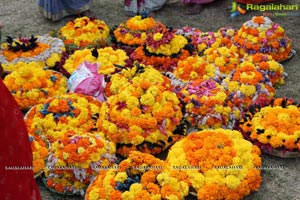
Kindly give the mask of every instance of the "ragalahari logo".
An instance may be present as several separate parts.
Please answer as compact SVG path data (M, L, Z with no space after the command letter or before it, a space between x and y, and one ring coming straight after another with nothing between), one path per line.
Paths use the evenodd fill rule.
M299 9L299 5L297 4L258 4L240 4L236 2L232 2L231 11L229 12L238 12L242 14L244 14L248 11L262 11L260 12L269 11L298 11Z
M237 11L237 2L232 2L231 11L229 12L233 12Z

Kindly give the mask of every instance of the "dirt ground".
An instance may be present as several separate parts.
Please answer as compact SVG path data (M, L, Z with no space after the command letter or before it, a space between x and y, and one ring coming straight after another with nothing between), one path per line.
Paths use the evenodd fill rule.
M232 0L219 0L206 6L202 12L198 15L192 16L187 16L183 14L187 7L179 3L169 4L165 6L154 15L156 19L173 28L179 28L187 25L198 28L203 31L217 31L220 27L230 26L234 28L239 28L245 21L250 20L253 15L262 15L262 12L251 12L233 20L229 18L230 12L224 9L231 4ZM269 166L273 169L266 170L262 170L263 181L258 192L253 193L244 199L253 200L280 200L284 199L291 200L300 200L300 178L299 174L300 168L300 158L292 159L282 159L263 154L263 166ZM57 29L65 24L69 20L73 17L68 17L58 22L52 22L44 19L37 9L35 0L0 0L0 23L5 24L2 33L3 38L7 35L15 37L20 36L41 35ZM280 24L286 31L287 36L291 38L293 42L293 47L297 52L290 60L283 63L288 76L283 86L276 91L277 96L281 97L283 96L295 98L296 100L300 99L300 85L299 81L300 73L300 58L299 54L300 50L300 10L291 12L285 11L280 13L294 16L269 16L273 21ZM91 10L95 14L97 18L106 22L111 28L120 23L126 19L123 8L123 0L94 0ZM58 199L85 199L82 197L66 197L58 196L49 192L43 185L42 180L38 179L37 180L43 199L47 200ZM300 0L281 0L276 3L293 4L298 4L300 8ZM270 12L264 13L273 15L276 13ZM186 199L194 199L190 197Z

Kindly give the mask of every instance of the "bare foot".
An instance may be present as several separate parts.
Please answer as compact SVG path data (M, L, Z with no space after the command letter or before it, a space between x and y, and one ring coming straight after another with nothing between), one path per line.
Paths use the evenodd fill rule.
M191 7L193 8L191 8L184 14L189 15L196 15L200 13L203 9L203 6L200 4L195 4Z

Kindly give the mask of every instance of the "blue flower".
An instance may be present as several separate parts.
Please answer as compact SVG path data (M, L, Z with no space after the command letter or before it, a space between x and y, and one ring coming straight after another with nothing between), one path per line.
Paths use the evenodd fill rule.
M58 78L53 75L52 76L51 74L50 79L52 82L56 82L57 79Z
M41 109L39 112L44 115L46 115L50 113L47 109Z
M30 135L29 138L29 140L31 143L34 139L34 137Z

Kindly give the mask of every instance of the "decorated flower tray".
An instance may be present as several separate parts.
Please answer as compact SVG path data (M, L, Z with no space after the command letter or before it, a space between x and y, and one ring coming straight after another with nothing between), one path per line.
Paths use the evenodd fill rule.
M6 75L4 79L4 82L16 100L19 106L23 110L28 110L37 104L42 102L48 98L57 95L61 95L67 93L68 89L67 84L68 79L64 75L59 72L52 70L34 69L30 69L30 65L27 65L11 73ZM21 83L26 82L23 84L19 84Z
M251 142L256 145L264 152L268 154L283 158L295 158L300 156L299 140L299 125L298 121L300 114L299 103L291 98L273 98L268 102L266 101L262 104L254 104L249 107L242 118L239 124L239 127L244 137Z
M22 37L14 38L7 36L6 42L1 45L0 50L0 62L3 64L4 72L9 73L16 70L20 64L33 62L37 62L41 67L47 68L51 68L55 66L56 62L59 62L62 54L65 48L65 46L62 40L58 38L52 37L48 34L40 36Z
M45 176L43 175L41 176L42 180L42 181L45 186L50 192L63 196L78 196L83 195L79 192L72 193L68 192L64 193L56 191L55 189L51 188L47 185L47 180Z
M295 54L296 56L296 51L293 49L291 49L291 51L287 59L285 59L281 61L279 61L280 63L290 60Z

